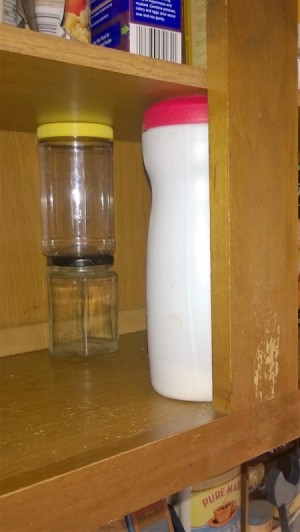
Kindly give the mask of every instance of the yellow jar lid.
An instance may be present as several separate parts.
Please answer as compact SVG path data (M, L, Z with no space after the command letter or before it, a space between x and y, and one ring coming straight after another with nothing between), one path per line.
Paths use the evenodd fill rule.
M53 123L43 124L37 127L37 135L38 139L43 139L55 137L92 137L105 139L109 140L113 140L113 130L111 126L102 124L94 123L72 122L64 122L60 123Z

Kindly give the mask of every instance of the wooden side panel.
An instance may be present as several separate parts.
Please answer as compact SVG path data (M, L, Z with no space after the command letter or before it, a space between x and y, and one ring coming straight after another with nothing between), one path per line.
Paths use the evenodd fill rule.
M30 336L31 326L47 321L46 260L40 250L41 231L39 205L39 174L35 135L31 133L8 132L2 131L0 137L0 245L1 252L0 269L0 292L1 296L0 317L0 344L6 340L4 330L27 326ZM140 143L115 141L114 160L116 243L115 269L119 275L120 310L141 309L145 307L145 262L148 219L150 204L150 188L143 169ZM35 338L31 349L35 348Z
M208 5L208 78L211 134L210 139L211 162L212 254L212 291L214 378L214 406L224 411L241 409L297 389L297 125L297 9L296 0L256 0L247 3L236 0L209 0Z

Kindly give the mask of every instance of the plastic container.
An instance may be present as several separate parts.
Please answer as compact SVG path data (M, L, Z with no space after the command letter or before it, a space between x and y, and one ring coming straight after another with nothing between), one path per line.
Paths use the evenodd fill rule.
M240 532L241 520L241 478L240 467L238 466L222 474L198 483L180 493L179 513L181 521L186 532L206 532L216 529L221 532Z
M271 503L265 500L253 500L249 502L248 511L248 532L268 532L272 531L273 523L273 507Z
M110 270L113 263L113 257L101 257L93 259L79 259L49 258L48 287L49 317L49 350L52 355L64 355L87 356L114 352L118 348L117 289L118 278L116 273Z
M113 132L111 127L99 124L81 123L55 123L41 125L37 130L40 168L41 188L42 244L42 251L45 256L87 257L98 255L113 255L115 250L113 204L113 177L112 172L113 140Z
M144 163L151 183L152 193L152 204L148 236L146 283L148 340L151 380L156 391L163 395L177 399L201 401L210 401L212 397L210 250L209 168L208 147L208 109L206 96L196 96L170 99L153 105L144 113L142 143Z

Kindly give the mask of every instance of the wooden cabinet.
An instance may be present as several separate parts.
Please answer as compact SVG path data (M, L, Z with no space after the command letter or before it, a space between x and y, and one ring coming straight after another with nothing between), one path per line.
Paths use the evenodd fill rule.
M254 0L249 6L236 0L210 0L208 14L208 75L200 69L142 58L121 52L65 41L0 25L0 122L1 126L0 263L0 376L2 381L0 522L2 530L93 530L101 524L206 477L213 476L300 435L300 395L298 387L297 322L297 211L296 207L297 139L296 41L297 9L295 0ZM145 254L151 195L142 162L140 141L142 112L153 102L170 96L196 93L208 90L210 113L210 140L214 404L188 403L162 398L152 390L149 380L145 312ZM58 120L93 120L112 124L115 131L114 169L116 200L116 267L120 281L120 350L116 355L88 361L55 360L47 355L47 310L45 284L46 262L40 251L39 184L35 134L37 123Z

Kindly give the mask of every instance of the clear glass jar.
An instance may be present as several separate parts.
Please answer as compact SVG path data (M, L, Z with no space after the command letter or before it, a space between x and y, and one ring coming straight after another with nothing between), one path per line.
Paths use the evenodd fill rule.
M110 270L114 258L106 256L97 258L72 259L64 258L49 258L48 287L49 315L49 350L52 355L64 355L87 356L113 352L118 349L118 278L116 272Z
M115 249L113 203L113 131L110 126L98 124L78 123L55 123L40 125L37 132L40 170L41 189L42 253L47 256L62 256L81 257L101 254L106 255L113 255Z

